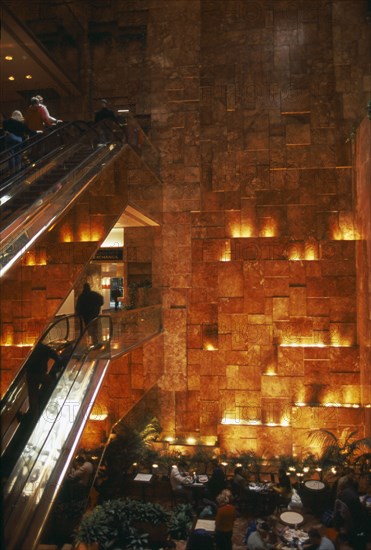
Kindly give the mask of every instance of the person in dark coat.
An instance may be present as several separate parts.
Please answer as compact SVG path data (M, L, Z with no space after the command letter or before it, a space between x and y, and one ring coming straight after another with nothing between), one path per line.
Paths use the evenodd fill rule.
M53 376L50 372L49 365L49 361L53 360L53 364L52 368L55 372L55 367L62 368L62 360L56 351L50 347L42 343L38 343L35 347L26 363L26 379L28 388L29 402L29 416L33 417L40 414L42 397L45 392L52 384L53 380Z
M104 302L103 297L101 294L95 291L91 290L89 283L85 283L82 292L77 299L76 308L76 313L82 318L85 328L94 319L99 316L101 308ZM98 344L98 324L94 323L89 330L89 335L91 336L93 345Z
M95 123L99 123L105 120L114 122L117 121L117 117L113 110L109 109L107 106L107 100L103 99L101 101L101 109L95 113ZM105 125L100 124L98 132L99 134L100 145L104 145L111 140L111 133L107 127L105 129Z
M119 308L119 303L118 299L123 296L122 290L120 288L116 288L111 291L111 295L115 303L115 310L116 312Z
M95 113L95 123L97 123L101 121L101 120L108 119L115 121L117 120L117 117L113 111L107 107L108 103L107 100L103 99L101 101L101 109Z
M227 484L226 481L226 477L224 472L221 466L216 459L214 462L214 469L212 474L207 484L207 490L208 496L211 500L215 500L217 495L218 495L225 489Z
M23 116L21 112L16 110L12 113L11 117L3 121L3 128L5 132L5 143L7 149L18 145L17 150L21 150L21 145L25 138L29 136L36 135L36 133L25 124ZM21 162L20 155L17 154L9 160L9 168L18 170L21 166Z

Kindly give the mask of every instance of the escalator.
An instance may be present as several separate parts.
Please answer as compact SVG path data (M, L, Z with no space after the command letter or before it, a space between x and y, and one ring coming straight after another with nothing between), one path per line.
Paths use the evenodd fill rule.
M55 223L71 207L73 203L88 186L91 181L107 164L110 160L121 152L125 146L135 153L145 170L150 171L160 183L159 152L151 143L135 119L129 113L117 123L110 120L104 120L93 126L80 121L66 124L31 143L21 151L24 167L14 175L3 174L0 179L0 277L4 275L27 251L36 240ZM0 169L21 152L12 151L0 154Z
M63 349L66 342L70 345L69 358L43 408L42 414L38 417L19 445L14 447L12 457L7 459L9 472L3 491L3 545L8 550L30 550L36 548L47 518L54 503L72 459L81 434L86 423L110 361L110 345L112 334L112 324L110 316L102 315L92 321L77 338L54 338L59 322L45 335L43 341ZM26 397L24 366L2 401L2 410L6 419L2 435L7 442L6 449L11 445L11 432L22 429L22 422L17 430L11 428L18 411L27 408ZM99 333L98 345L90 345L90 332ZM73 332L77 337L78 327L71 317L70 322L74 327Z
M71 355L74 348L82 334L82 328L81 319L76 315L65 315L54 321L43 334L36 345L28 356L25 362L15 377L1 401L0 409L1 413L1 468L3 476L9 474L14 465L19 453L19 448L25 445L27 437L35 426L37 418L32 418L28 412L29 406L29 398L27 388L27 373L36 349L41 346L45 346L60 360L53 365L58 367L46 379L39 392L41 404L45 405Z
M109 159L116 155L126 143L126 128L109 121L103 121L98 125L91 126L81 123L70 124L58 131L58 136L53 133L45 137L44 141L38 140L21 153L30 159L37 154L43 153L37 161L32 162L13 177L9 178L1 185L0 224L0 276L4 274L26 251L36 239L70 207L72 203L86 187L93 176L99 172ZM106 143L100 145L101 135L105 135ZM76 129L80 132L79 136L71 137ZM12 156L18 156L19 152L13 152Z

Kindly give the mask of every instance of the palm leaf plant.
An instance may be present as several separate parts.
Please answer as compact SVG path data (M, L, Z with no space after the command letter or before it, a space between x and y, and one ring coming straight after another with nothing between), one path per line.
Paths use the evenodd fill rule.
M319 460L321 467L325 470L334 466L338 467L342 470L349 468L359 452L363 449L371 447L371 438L367 437L358 439L354 439L358 432L349 428L345 429L339 438L336 434L329 430L321 428L309 432L308 436L312 444L320 445L322 451Z

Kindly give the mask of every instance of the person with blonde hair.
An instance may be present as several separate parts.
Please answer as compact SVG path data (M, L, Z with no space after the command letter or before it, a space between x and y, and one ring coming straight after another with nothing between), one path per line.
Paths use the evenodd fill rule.
M232 502L233 500L233 495L229 489L224 489L216 498L216 500L218 507L215 520L215 539L217 550L232 550L232 539L234 522L236 517L236 509Z

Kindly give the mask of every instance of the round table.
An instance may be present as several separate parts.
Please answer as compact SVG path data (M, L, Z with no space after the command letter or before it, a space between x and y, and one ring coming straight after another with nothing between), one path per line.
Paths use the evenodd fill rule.
M324 495L326 488L325 483L319 480L310 479L304 482L303 487L302 501L304 506L308 508L316 515L320 514L325 502Z
M305 481L304 486L308 489L314 491L322 491L324 488L325 490L325 483L321 481L317 480L311 480L313 479Z
M290 525L298 525L304 522L304 518L300 513L293 511L286 511L282 513L281 512L280 518L281 522Z

